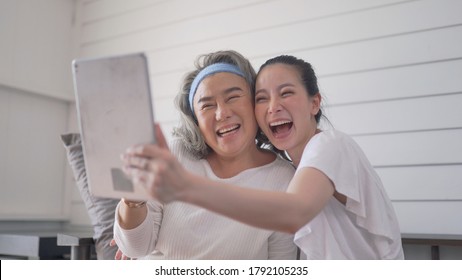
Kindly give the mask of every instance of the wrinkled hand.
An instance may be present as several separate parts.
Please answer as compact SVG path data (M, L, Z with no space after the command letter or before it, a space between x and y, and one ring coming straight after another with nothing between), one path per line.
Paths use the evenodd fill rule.
M160 127L157 123L155 127L156 132L157 144L148 144L131 147L121 156L124 165L123 168L124 173L131 178L134 184L140 185L146 189L151 198L156 199L164 203L167 203L176 200L187 185L187 177L189 173L185 170L175 157L170 152L166 140Z
M132 258L128 257L125 255L123 253L120 249L118 249L115 255L114 259L117 260L134 260L137 258ZM112 239L109 245L112 247L117 246L115 239Z

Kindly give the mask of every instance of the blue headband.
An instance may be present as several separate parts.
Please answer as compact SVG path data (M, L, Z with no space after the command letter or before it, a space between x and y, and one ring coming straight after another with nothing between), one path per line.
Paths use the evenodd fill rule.
M244 74L237 66L227 63L216 63L206 67L200 71L194 79L191 86L189 93L189 104L191 110L194 116L195 114L193 105L193 101L197 88L203 79L213 74L223 72L227 72L235 74L240 76L246 78Z

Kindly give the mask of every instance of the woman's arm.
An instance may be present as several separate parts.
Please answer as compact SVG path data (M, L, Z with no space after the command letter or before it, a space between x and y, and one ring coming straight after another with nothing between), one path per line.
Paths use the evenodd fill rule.
M117 208L118 210L118 221L120 226L124 229L132 229L138 227L145 219L147 215L147 209L146 202L135 202L129 201L122 199Z
M114 225L114 238L116 242L123 254L131 258L139 258L150 254L155 248L158 238L163 216L163 206L160 202L154 201L149 201L144 207L146 212L145 217L140 224L133 228L127 229L121 225L121 220L119 214L119 209L123 206L124 202L120 202L117 208L118 208Z
M161 130L157 125L156 134L158 141L158 145L142 145L134 147L128 150L124 157L125 163L124 171L136 182L143 184L153 198L166 203L175 200L191 203L250 225L267 229L294 233L317 215L322 209L334 192L334 185L325 174L315 168L305 167L298 171L290 183L286 193L240 188L240 187L218 182L193 174L184 169L178 161L169 151Z
M177 193L177 199L200 206L244 223L254 226L272 230L294 233L315 217L322 209L334 192L333 184L323 173L313 168L303 168L294 177L289 186L287 193L248 189L215 182L192 174L188 174L189 186ZM167 183L160 188L159 194L163 193L171 184Z
M333 184L324 173L316 169L307 167L298 171L290 183L286 193L250 189L246 189L215 181L193 174L184 169L174 156L166 150L154 145L146 145L133 148L126 157L126 166L125 171L137 181L144 184L153 198L164 202L168 202L177 200L193 204L250 225L267 229L294 233L317 215L327 202L334 192ZM146 167L137 166L141 155L151 157Z

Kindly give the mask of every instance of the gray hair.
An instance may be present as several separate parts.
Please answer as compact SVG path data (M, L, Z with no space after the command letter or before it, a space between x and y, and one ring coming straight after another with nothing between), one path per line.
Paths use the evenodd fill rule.
M205 143L205 139L200 131L197 121L189 105L189 92L193 81L200 71L211 64L220 63L228 63L236 66L243 72L245 79L249 84L251 93L254 101L254 92L256 72L255 71L247 58L235 51L229 50L225 51L219 51L199 56L195 62L196 69L186 74L182 84L181 90L175 98L175 105L180 111L180 122L178 126L173 129L173 135L179 138L186 150L196 157L201 159L206 157L211 152L211 148Z

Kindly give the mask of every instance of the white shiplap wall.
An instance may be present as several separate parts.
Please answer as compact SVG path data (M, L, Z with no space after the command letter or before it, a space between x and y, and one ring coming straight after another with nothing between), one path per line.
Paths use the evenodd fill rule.
M284 53L296 55L312 63L318 73L320 86L325 96L325 112L335 127L352 135L362 147L381 176L397 211L403 232L462 234L462 150L460 146L462 135L462 80L459 75L462 71L462 0L427 0L415 1L393 0L275 0L271 1L255 0L227 1L223 0L119 1L102 0L86 1L77 1L77 22L76 57L87 57L143 51L149 56L155 113L165 130L170 130L177 120L173 100L185 72L191 69L196 55L221 49L235 49L248 57L257 69L267 58ZM81 208L76 199L74 213Z

